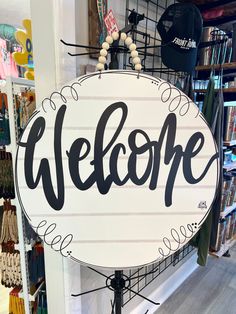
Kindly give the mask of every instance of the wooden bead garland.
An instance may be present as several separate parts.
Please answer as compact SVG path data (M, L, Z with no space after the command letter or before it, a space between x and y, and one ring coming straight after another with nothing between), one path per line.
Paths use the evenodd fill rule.
M138 56L138 52L136 49L136 44L134 44L132 38L126 35L128 34L124 33L121 33L120 35L120 39L124 42L129 49L130 50L133 64L136 71L141 71L142 67L140 58ZM114 40L118 40L119 38L119 33L117 32L113 32L110 37L110 35L106 36L106 41L102 43L102 48L100 51L100 55L98 59L99 63L97 65L97 70L101 71L104 70L104 65L106 62L107 51Z

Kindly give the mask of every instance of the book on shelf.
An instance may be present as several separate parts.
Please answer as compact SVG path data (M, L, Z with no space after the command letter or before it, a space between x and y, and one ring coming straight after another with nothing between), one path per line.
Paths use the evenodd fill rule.
M236 107L230 106L224 108L224 140L225 142L229 142L235 140L236 138Z

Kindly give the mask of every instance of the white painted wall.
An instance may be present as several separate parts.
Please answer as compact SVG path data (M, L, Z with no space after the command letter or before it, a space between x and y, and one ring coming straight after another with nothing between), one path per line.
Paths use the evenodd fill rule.
M23 19L30 18L30 0L10 0L12 1L6 0L1 0L0 3L0 23L3 24L7 24L15 26L17 28L22 28L22 23L21 23Z
M74 0L31 0L31 10L33 43L35 72L35 84L37 105L40 106L40 102L46 97L76 76L76 60L68 56L67 49L59 40L66 37L68 41L75 42L75 4ZM45 245L45 264L46 280L48 303L48 310L49 314L61 313L59 314L72 313L71 308L75 309L74 313L80 313L80 300L70 308L70 291L71 281L77 289L80 289L80 269L79 265L70 265L70 261L62 259L62 256Z

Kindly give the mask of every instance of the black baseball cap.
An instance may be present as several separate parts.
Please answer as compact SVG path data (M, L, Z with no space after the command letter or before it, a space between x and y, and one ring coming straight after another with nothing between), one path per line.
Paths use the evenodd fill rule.
M165 11L161 17L157 25L157 29L161 37L162 42L161 53L162 61L164 65L177 71L192 72L195 66L197 57L197 48L201 38L203 23L201 14L198 8L193 3L177 3L169 6Z

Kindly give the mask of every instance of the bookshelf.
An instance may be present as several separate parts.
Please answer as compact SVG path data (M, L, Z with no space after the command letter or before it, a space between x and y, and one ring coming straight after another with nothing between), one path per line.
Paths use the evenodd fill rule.
M231 93L236 94L236 87L233 87L229 88L223 88L223 93L225 94L229 94ZM207 89L194 89L194 92L199 93L206 93L207 91ZM220 89L215 89L215 93L217 93L219 90Z
M209 65L203 65L195 67L195 73L194 84L195 86L194 91L196 94L196 101L203 102L207 89L204 85L209 78L212 73L215 77L216 83L219 85L217 81L222 74L222 69L224 74L223 79L223 83L230 81L236 71L236 62L229 63ZM227 206L224 211L218 214L218 220L219 224L223 223L224 228L222 232L228 233L228 237L232 237L231 239L227 240L223 243L221 243L219 251L215 252L210 252L208 253L216 257L220 257L224 255L236 242L236 237L235 233L229 233L229 225L231 220L236 215L228 216L236 210L236 204L231 202L232 206ZM234 109L228 107L236 107L236 85L235 87L223 88L224 100L224 115L233 118L224 121L224 128L229 127L228 133L231 129L232 137L225 131L225 138L234 138L233 134L235 131L235 123L233 117L236 113ZM236 169L236 161L223 165L224 172L228 172ZM229 141L224 141L223 145L225 146L224 149L230 148L232 146L236 145L236 140L231 140ZM235 191L230 189L229 196L234 197L231 195ZM215 89L215 95L221 90L219 89ZM214 248L213 243L211 249Z
M209 254L218 258L222 257L236 242L236 237L232 238L234 239L228 240L227 239L226 243L222 244L221 249L217 252L209 252Z
M232 146L236 145L236 140L231 140L233 141L224 141L224 146Z
M223 212L221 212L220 217L223 218L224 218L228 215L234 210L236 209L236 203L235 203L231 206L227 206Z
M204 72L210 72L212 70L218 71L222 69L225 70L235 70L236 72L236 62L233 62L229 63L220 64L206 65L200 65L195 67L196 72L197 71ZM224 72L225 74L225 71Z
M236 169L236 162L231 162L231 163L224 165L223 164L223 168L227 171L230 171Z

